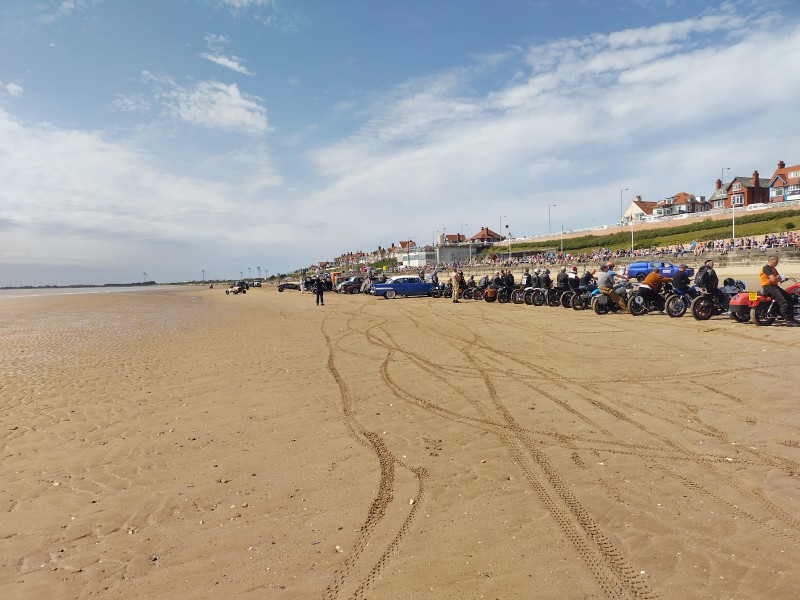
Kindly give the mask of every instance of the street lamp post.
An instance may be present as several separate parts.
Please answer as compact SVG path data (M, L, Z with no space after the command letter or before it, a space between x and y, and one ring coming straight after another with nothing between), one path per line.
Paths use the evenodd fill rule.
M732 223L732 239L735 239L735 208L733 202L733 198L731 197ZM724 172L727 170L732 170L729 168L721 168L721 180L720 178L721 185L724 184Z
M634 245L634 220L632 217L630 221L631 229L631 246L630 253L631 251L631 256L633 255Z
M558 205L552 204L548 204L548 233L550 234L552 233L551 224L551 210L550 212L551 207L555 207Z
M501 215L500 218L500 230L499 234L501 235L501 240L503 236L503 219L507 217L505 215Z
M204 284L205 274L205 270L202 270L202 281Z
M564 234L563 224L561 224L560 233L560 251L563 255L563 232Z
M622 188L624 189L620 189L620 222L623 223L624 210L623 199L623 193L624 191L628 191L628 188Z

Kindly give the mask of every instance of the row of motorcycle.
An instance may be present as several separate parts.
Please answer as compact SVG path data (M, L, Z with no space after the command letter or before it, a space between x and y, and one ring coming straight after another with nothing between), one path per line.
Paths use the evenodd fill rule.
M705 320L728 311L730 300L745 289L745 284L740 280L727 279L719 294L714 294L703 288L692 287L689 293L674 289L670 283L665 283L657 294L626 281L617 283L613 288L632 315L639 316L651 312L663 312L673 318L682 317L689 311L697 320ZM494 285L490 284L466 287L462 294L463 299L493 302L569 308L578 311L591 309L598 315L621 311L621 307L593 284L575 289L558 287L550 288ZM434 297L452 297L452 290L446 285L431 293ZM731 313L738 320L740 315Z

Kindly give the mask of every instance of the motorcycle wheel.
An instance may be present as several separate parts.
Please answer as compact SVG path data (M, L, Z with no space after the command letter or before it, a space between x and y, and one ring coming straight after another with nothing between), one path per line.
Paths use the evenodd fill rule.
M532 305L534 304L534 300L535 292L534 290L526 290L523 296L523 300L526 305Z
M571 299L576 294L572 291L567 291L562 294L560 299L560 303L563 308L570 308L571 304Z
M472 298L475 300L482 300L484 297L483 291L480 289L475 289L472 294Z
M609 309L608 305L611 300L607 299L604 303L598 299L593 304L593 309L596 314L600 315L604 315L608 313Z
M515 304L520 304L524 303L525 290L519 289L515 289L511 295L511 301Z
M638 295L633 295L630 299L627 304L629 312L634 316L639 316L643 315L648 312L645 300L642 296Z
M462 299L472 299L473 297L473 290L474 289L468 288L463 291L462 295Z
M453 294L452 289L448 290L447 289L444 293L444 297L448 298L452 298Z
M704 296L699 296L693 300L690 306L692 316L697 320L708 320L714 315L714 303L712 299Z
M587 308L581 294L574 294L571 299L570 304L572 309L577 311L584 310Z
M500 303L508 303L510 300L510 291L505 288L498 291L497 296L497 301Z
M755 309L753 315L753 319L756 325L761 326L769 326L773 324L776 319L768 313L771 303L760 303Z
M665 302L665 310L670 317L677 318L684 316L687 310L687 303L682 296L675 294L668 297Z
M552 307L556 307L560 305L560 292L556 290L550 290L547 296L546 302L548 306Z
M741 313L731 312L731 318L739 323L745 323L750 321L750 316L749 312L744 314Z

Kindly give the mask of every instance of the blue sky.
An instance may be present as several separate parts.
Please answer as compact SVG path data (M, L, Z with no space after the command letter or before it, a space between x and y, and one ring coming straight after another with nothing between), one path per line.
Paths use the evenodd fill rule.
M158 281L237 277L242 270L283 272L352 250L368 251L409 237L424 244L438 231L474 233L483 225L499 230L501 214L514 236L548 233L547 204L552 204L552 229L576 229L618 220L621 194L655 200L683 191L708 196L723 167L732 175L771 175L778 160L800 164L800 2L735 0L442 0L436 1L330 0L6 0L0 4L0 286L138 281L144 272Z

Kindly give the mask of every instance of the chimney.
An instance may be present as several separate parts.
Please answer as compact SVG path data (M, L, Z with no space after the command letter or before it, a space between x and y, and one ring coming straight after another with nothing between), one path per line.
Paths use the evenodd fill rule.
M784 169L785 167L785 162L781 160L777 164L778 169Z
M758 188L759 186L760 188L759 179L759 174L757 170L755 170L752 175L753 182L754 187Z
M716 189L719 190L720 190L722 185L722 181L719 179L717 179L716 182Z

